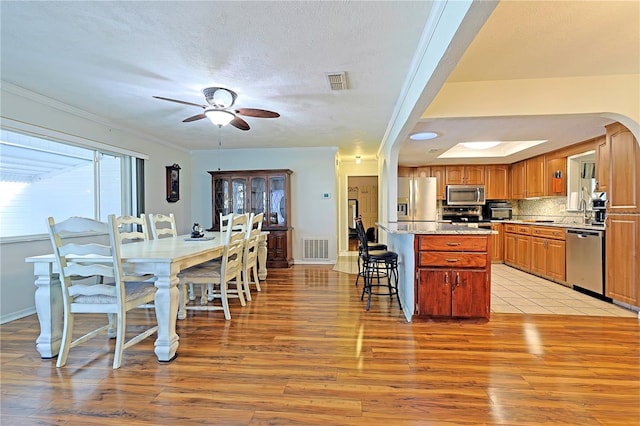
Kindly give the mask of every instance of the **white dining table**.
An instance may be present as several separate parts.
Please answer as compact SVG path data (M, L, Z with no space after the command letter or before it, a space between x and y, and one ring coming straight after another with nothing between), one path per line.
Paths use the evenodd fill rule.
M130 243L121 245L121 256L128 272L143 273L153 273L156 278L155 312L158 324L158 330L154 351L159 361L170 361L175 358L179 342L179 337L176 332L176 322L179 306L178 273L182 270L222 256L224 249L224 239L221 232L207 232L204 239L189 240L189 235ZM53 253L39 256L26 257L25 261L34 265L34 273L36 280L35 304L41 331L36 341L36 347L42 358L52 358L58 355L62 339L63 309L61 285L58 275L58 270ZM262 279L266 278L266 231L259 246L259 259Z

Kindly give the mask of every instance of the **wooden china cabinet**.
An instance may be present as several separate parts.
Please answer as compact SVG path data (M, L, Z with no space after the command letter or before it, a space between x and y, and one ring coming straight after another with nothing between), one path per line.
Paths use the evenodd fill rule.
M262 230L270 232L267 239L267 268L287 268L293 265L292 250L291 205L290 192L290 177L293 172L287 169L273 170L210 171L212 180L212 227L208 230L217 232L220 228L220 215L226 215L231 213L242 214L247 213L264 214Z

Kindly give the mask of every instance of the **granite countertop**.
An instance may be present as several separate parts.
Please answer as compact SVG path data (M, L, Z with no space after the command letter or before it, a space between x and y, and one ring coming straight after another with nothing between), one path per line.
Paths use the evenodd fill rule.
M594 225L577 223L573 223L553 222L541 220L500 220L498 221L491 221L491 223L504 223L519 224L541 226L555 227L568 228L578 229L601 230L605 230L605 225Z
M497 232L490 229L482 228L478 228L477 224L457 223L452 223L448 222L397 222L375 223L379 228L391 234L476 234L487 235L496 234Z

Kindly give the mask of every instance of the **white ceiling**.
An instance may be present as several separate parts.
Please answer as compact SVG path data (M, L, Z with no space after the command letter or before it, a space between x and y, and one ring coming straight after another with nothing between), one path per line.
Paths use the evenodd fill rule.
M344 156L358 155L373 158L390 122L432 4L426 1L380 2L178 2L27 2L1 1L1 80L189 150L213 149L221 139L223 148L338 146ZM521 1L500 3L450 76L450 82L609 74L639 74L640 62L640 2ZM596 116L548 117L443 118L418 120L415 129L428 128L447 134L429 146L443 150L463 139L548 139L561 146L601 134L608 120ZM252 130L244 132L229 126L219 130L206 120L182 124L183 119L203 111L198 108L154 99L154 95L203 104L202 88L222 85L238 92L237 107L260 108L280 112L280 119L245 118ZM400 162L432 162L435 154L406 145L401 151ZM348 91L330 92L324 73L347 71Z

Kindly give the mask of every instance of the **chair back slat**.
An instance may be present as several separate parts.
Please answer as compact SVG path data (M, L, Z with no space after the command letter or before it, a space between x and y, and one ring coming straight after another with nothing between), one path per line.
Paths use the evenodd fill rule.
M149 225L153 239L165 238L177 236L177 232L174 214L172 213L168 215L160 214L149 214Z
M140 217L124 215L122 216L115 217L115 221L117 226L119 238L121 243L125 243L139 241L148 240L149 238L147 223L144 215L138 216Z

